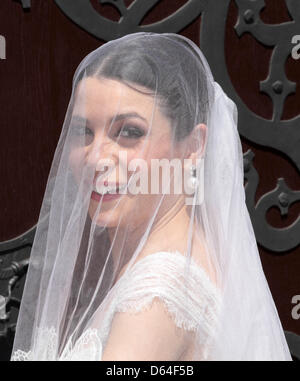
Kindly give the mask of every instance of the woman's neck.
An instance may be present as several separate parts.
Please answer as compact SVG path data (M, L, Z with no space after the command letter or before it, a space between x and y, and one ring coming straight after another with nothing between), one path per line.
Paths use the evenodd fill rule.
M171 251L173 250L186 251L187 240L188 236L188 231L190 224L190 218L184 198L179 198L175 204L164 214L160 217L155 222L148 238L145 250L145 254L157 251Z
M165 207L165 211L155 217L153 224L145 243L137 256L142 257L148 254L158 251L180 250L185 251L187 243L188 232L190 220L184 200L184 198L180 198L171 206ZM119 265L118 263L120 252L123 252L122 264L127 263L130 259L138 246L148 226L149 221L147 221L147 225L140 224L136 229L130 231L125 228L111 229L108 231L110 238L113 243L112 255L117 268ZM160 210L163 210L162 205Z

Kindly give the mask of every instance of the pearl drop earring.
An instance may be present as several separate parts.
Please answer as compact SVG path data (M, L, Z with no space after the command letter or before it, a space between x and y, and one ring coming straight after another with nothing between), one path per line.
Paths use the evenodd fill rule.
M194 192L194 196L192 200L192 204L195 205L199 205L203 203L204 199L204 160L202 157L201 159L197 159L197 166L193 165L190 166L190 175L187 182L188 187L193 194ZM190 198L188 204L190 204L191 199Z
M199 179L198 181L197 176L196 169L197 169L195 165L192 165L190 168L190 176L188 180L188 186L189 186L191 190L195 191L197 188L199 184Z

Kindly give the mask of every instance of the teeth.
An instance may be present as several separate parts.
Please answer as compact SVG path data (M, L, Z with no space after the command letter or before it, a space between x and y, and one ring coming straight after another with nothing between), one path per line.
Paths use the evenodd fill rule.
M111 187L103 186L96 188L95 186L93 190L96 192L96 193L104 195L109 193L116 194L118 190L120 193L123 190L127 187L127 184L126 184L119 187Z

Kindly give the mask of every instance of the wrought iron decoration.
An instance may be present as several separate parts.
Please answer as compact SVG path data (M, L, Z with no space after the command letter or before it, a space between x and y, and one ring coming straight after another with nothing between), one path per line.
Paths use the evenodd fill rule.
M19 310L22 292L22 290L17 288L20 284L20 281L24 279L28 266L31 248L34 238L36 227L34 227L18 237L8 241L0 243L0 361L6 360L11 348L14 336L18 310Z
M261 91L267 93L273 101L273 118L269 120L262 118L249 110L234 88L227 70L224 47L224 38L228 11L231 0L223 0L217 11L212 1L208 0L202 17L200 40L201 47L210 65L215 78L222 86L231 99L237 104L239 117L239 133L250 141L264 146L271 147L287 155L295 164L300 172L300 115L290 120L281 120L283 105L287 95L296 90L295 85L287 79L284 69L285 62L292 50L291 37L300 30L300 2L296 0L286 0L293 21L274 25L268 25L261 21L259 14L265 5L264 0L235 0L239 13L238 21L235 27L237 34L240 36L247 31L262 44L275 47L270 61L268 78L260 84ZM266 213L273 205L278 207L282 216L287 214L291 204L300 200L300 191L292 191L286 184L283 178L278 179L276 187L270 192L262 196L255 206L254 199L257 186L259 182L259 176L253 166L254 153L250 150L244 156L245 179L249 182L245 188L247 205L257 240L264 247L274 252L283 253L297 247L300 243L300 215L289 227L278 229L269 225L266 219Z
M172 32L177 33L197 18L203 9L205 1L201 0L190 0L180 8L173 14L162 20L152 24L146 25L139 25L143 18L160 0L136 0L127 8L122 0L97 0L102 4L111 4L121 13L121 19L117 22L107 19L96 11L88 0L55 0L55 2L63 12L77 24L96 37L106 41L112 40L127 34L143 31L152 32Z

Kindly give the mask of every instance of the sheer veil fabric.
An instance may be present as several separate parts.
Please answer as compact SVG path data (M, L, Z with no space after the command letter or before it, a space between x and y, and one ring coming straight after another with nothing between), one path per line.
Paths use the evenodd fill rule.
M237 108L214 80L206 59L195 44L183 36L171 33L134 33L104 44L84 58L74 74L71 97L50 172L39 217L17 324L11 360L291 360L284 334L262 267L254 233L245 202L243 179L243 154L237 127Z

